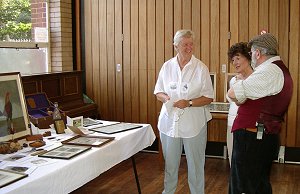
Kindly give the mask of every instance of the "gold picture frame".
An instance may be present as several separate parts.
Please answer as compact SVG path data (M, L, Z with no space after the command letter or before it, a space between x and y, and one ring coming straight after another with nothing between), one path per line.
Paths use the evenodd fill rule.
M11 140L15 138L20 138L25 136L31 134L29 123L29 119L24 95L23 88L21 80L21 76L19 72L13 72L11 73L1 73L0 76L0 135L0 142Z
M54 120L54 126L57 134L60 134L65 133L66 125L63 119L58 119L60 120Z

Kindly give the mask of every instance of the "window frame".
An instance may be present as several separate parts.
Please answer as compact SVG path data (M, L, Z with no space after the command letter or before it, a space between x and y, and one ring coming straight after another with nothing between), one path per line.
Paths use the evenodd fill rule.
M51 72L51 48L50 25L50 19L49 0L44 1L46 2L47 6L46 5L47 21L47 30L48 42L25 42L7 41L1 41L0 39L0 48L7 49L32 49L47 48L47 55L45 65L47 61L47 66L48 72ZM31 2L31 0L30 0L30 4Z

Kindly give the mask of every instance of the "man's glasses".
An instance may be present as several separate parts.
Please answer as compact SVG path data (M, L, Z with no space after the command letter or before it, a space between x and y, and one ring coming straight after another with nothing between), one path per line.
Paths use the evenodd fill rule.
M253 53L257 51L257 48L256 50L248 52L248 53L251 57Z

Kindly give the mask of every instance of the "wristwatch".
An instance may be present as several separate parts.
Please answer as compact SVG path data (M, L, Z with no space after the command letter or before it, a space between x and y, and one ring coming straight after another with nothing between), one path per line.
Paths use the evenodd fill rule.
M192 107L193 104L192 100L189 100L189 107Z

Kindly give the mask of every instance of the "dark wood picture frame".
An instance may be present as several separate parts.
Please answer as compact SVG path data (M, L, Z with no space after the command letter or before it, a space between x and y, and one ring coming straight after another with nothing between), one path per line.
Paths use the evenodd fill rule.
M131 123L119 122L121 123L117 123L110 125L103 126L91 129L90 130L90 131L94 131L99 133L108 134L108 135L118 133L143 127L142 125L135 124Z
M87 146L69 145L63 145L48 151L45 153L43 153L37 156L42 157L49 158L62 159L67 159L67 160L72 158L78 155L91 149L91 146Z
M74 137L63 141L61 142L62 144L73 145L79 145L86 146L99 147L104 145L114 140L116 138L114 137L95 136L92 136L78 135Z

